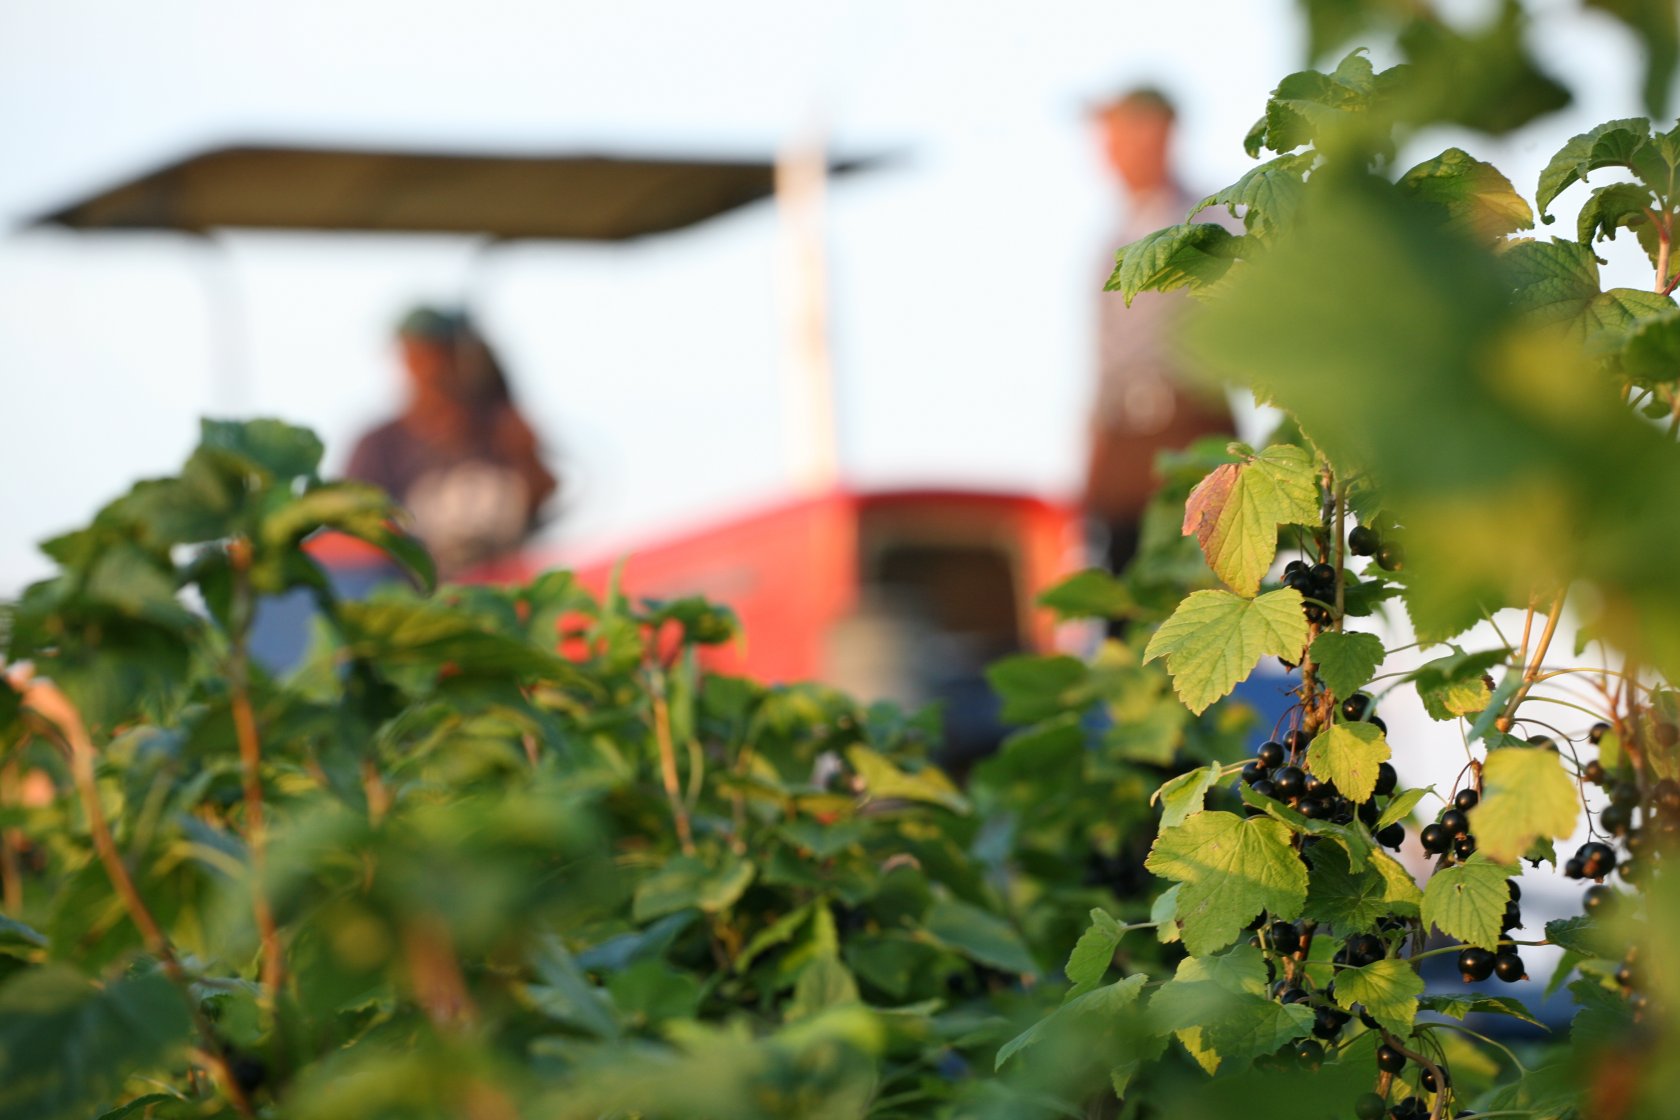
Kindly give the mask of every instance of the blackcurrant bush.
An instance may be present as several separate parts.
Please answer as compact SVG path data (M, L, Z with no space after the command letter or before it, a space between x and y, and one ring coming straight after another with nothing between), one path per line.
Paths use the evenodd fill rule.
M1467 983L1483 981L1491 976L1494 968L1495 954L1487 950L1476 947L1467 947L1458 954L1457 964L1463 980Z
M1397 787L1398 780L1397 773L1391 764L1385 761L1379 764L1374 794L1378 796L1391 796Z
M1477 847L1476 837L1467 834L1454 840L1453 845L1453 854L1460 861L1467 860L1473 855Z
M1609 723L1600 721L1593 724L1588 733L1588 739L1590 743L1597 745L1605 734L1612 729Z
M1454 796L1453 801L1454 807L1463 812L1467 813L1479 803L1479 794L1474 788L1467 788L1457 792Z
M1600 884L1588 888L1584 893L1582 903L1584 914L1596 916L1606 912L1614 905L1616 898L1616 893L1613 888Z
M1377 1051L1377 1064L1382 1071L1390 1073L1400 1073L1406 1065L1406 1059L1399 1051L1388 1045L1380 1045Z
M1278 769L1273 776L1272 781L1276 791L1276 796L1283 799L1292 799L1299 796L1304 791L1305 781L1305 773L1298 767L1290 765Z
M1354 1114L1357 1120L1382 1120L1387 1112L1387 1107L1383 1098L1376 1093L1368 1092L1357 1098L1354 1104Z
M1282 744L1274 740L1270 740L1260 745L1256 753L1256 761L1261 767L1272 769L1282 765L1285 760L1286 752Z
M1525 974L1525 967L1520 955L1514 952L1507 951L1496 954L1494 962L1494 972L1498 979L1507 983L1514 983L1524 978Z
M1376 531L1366 525L1358 525L1350 531L1348 538L1348 548L1354 555L1363 556L1373 555L1381 545L1380 536Z
M1445 828L1438 822L1424 827L1420 833L1420 841L1425 851L1431 854L1442 854L1450 849L1452 842L1452 838Z
M1457 838L1467 835L1469 831L1469 823L1467 815L1462 811L1455 808L1447 810L1440 818L1439 822L1452 837Z
M1390 571L1399 571L1404 569L1404 550L1398 542L1390 541L1384 541L1376 550L1374 555L1379 568Z
M1382 846L1393 849L1398 850L1404 841L1405 831L1403 825L1398 822L1393 822L1376 833L1376 839Z
M1341 710L1342 717L1351 722L1357 722L1363 720L1370 709L1371 697L1364 693L1355 693L1342 701Z

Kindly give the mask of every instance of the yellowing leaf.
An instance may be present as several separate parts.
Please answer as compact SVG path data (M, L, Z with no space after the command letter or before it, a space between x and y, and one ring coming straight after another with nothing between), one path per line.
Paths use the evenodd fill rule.
M1177 694L1189 710L1198 714L1232 690L1267 654L1298 661L1308 634L1300 593L1287 587L1249 600L1222 590L1198 590L1183 600L1170 618L1155 632L1145 650L1144 663L1164 657Z
M1181 826L1161 830L1145 863L1151 872L1183 884L1175 906L1184 945L1193 955L1202 956L1230 945L1261 910L1286 921L1299 915L1305 899L1308 879L1305 867L1289 843L1291 832L1282 822L1261 816L1244 819L1231 813L1205 810L1189 817Z
M1176 827L1191 815L1203 809L1206 792L1219 780L1222 769L1218 761L1171 779L1160 787L1154 796L1162 805L1161 827Z
M1373 724L1360 722L1331 725L1314 738L1308 748L1307 763L1313 773L1334 783L1340 793L1357 803L1368 800L1374 792L1380 764L1390 758L1391 751L1380 729Z
M1566 839L1574 832L1581 810L1581 795L1556 751L1524 746L1499 748L1490 752L1483 769L1483 794L1480 802L1470 813L1470 825L1480 848L1490 859L1509 862L1520 858L1537 838Z
M1182 532L1196 537L1212 570L1238 594L1252 597L1275 559L1278 527L1283 524L1316 522L1318 514L1318 490L1311 460L1305 450L1289 445L1273 445L1246 463L1220 465L1189 494Z
M1416 970L1405 960L1389 958L1359 968L1338 970L1335 977L1335 1000L1343 1009L1350 1009L1356 1004L1363 1004L1366 1011L1392 1033L1403 1038L1410 1034L1418 1007L1418 998L1425 991L1425 983Z

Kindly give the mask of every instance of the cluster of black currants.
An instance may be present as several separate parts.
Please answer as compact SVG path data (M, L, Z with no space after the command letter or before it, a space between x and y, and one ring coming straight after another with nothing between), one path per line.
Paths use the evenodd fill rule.
M1403 547L1393 534L1397 527L1392 518L1380 513L1373 522L1359 525L1349 532L1347 543L1349 551L1354 555L1374 557L1379 567L1385 570L1396 571L1402 570L1405 560ZM1382 532L1376 527L1385 523L1389 528Z
M1432 855L1443 856L1446 863L1468 860L1476 849L1476 840L1470 829L1468 813L1479 803L1479 794L1475 789L1467 788L1456 792L1449 807L1441 813L1436 822L1425 826L1419 834L1420 842L1426 852Z
M1330 564L1320 562L1309 567L1303 560L1291 560L1286 566L1283 578L1285 586L1295 589L1308 601L1304 604L1303 611L1309 623L1323 625L1331 620L1332 613L1324 604L1334 604L1336 595L1336 569Z
M1311 773L1301 764L1312 736L1298 729L1288 733L1283 741L1271 740L1259 746L1255 759L1244 765L1240 776L1256 794L1286 803L1309 819L1348 825L1357 817L1370 827L1375 825L1382 813L1376 798L1392 796L1397 786L1397 774L1387 762L1380 764L1374 796L1358 804L1341 794L1332 782ZM1398 850L1404 838L1404 827L1396 822L1376 831L1378 843ZM1246 812L1256 816L1262 811L1251 806Z
M1495 977L1506 983L1516 983L1526 977L1526 967L1513 941L1501 941L1496 952L1473 946L1462 949L1455 961L1465 983L1477 983ZM1519 903L1522 891L1515 879L1507 881L1508 899L1501 926L1502 934L1523 926Z
M1355 1102L1354 1113L1358 1120L1425 1120L1433 1113L1421 1094L1414 1094L1391 1104L1375 1091L1361 1095ZM1407 1059L1401 1051L1385 1043L1377 1048L1376 1057L1379 1070L1391 1076L1402 1074L1407 1064ZM1424 1093L1435 1094L1451 1090L1451 1079L1443 1066L1438 1077L1434 1069L1423 1067L1419 1076L1419 1087ZM1459 1111L1457 1117L1474 1115L1467 1111Z
M1582 778L1607 790L1611 802L1600 814L1599 823L1604 832L1627 848L1627 856L1618 862L1614 847L1601 843L1585 845L1576 854L1579 874L1574 871L1575 859L1565 864L1565 873L1573 878L1602 879L1619 868L1621 879L1637 886L1658 863L1662 849L1673 845L1680 830L1680 783L1666 777L1655 782L1648 797L1643 796L1630 768L1612 774L1595 758L1582 767ZM1597 723L1589 732L1589 741L1597 745L1610 729L1609 724ZM1590 869L1586 857L1590 847L1597 858Z

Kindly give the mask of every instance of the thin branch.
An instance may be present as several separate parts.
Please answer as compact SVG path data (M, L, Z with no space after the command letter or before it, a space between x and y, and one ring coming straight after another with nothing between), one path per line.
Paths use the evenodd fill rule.
M1527 669L1524 673L1522 683L1508 703L1505 711L1494 724L1501 732L1509 732L1516 712L1538 679L1545 656L1556 632L1566 598L1566 591L1560 590L1556 596L1547 616L1545 625Z
M237 610L233 621L228 672L232 713L240 754L247 844L251 861L252 909L262 947L261 987L268 1005L272 1008L285 978L285 960L275 918L267 896L267 838L261 778L261 746L249 691L249 662L247 641L252 601L249 572L252 557L250 542L238 537L229 546L228 553L233 572Z
M116 846L99 798L95 768L96 751L79 713L63 692L49 682L31 679L23 673L14 675L12 682L23 694L23 705L62 739L69 750L72 775L86 814L96 853L121 903L137 929L148 952L157 959L165 976L181 994L197 1033L204 1042L204 1061L214 1074L228 1100L242 1116L252 1117L256 1114L228 1066L221 1045L192 990L190 980L163 931L144 902Z
M671 732L669 710L664 694L663 675L650 669L649 678L654 720L654 729L661 760L663 783L672 811L680 846L683 853L692 856L695 851L692 835L692 828L682 790L677 767L676 755Z

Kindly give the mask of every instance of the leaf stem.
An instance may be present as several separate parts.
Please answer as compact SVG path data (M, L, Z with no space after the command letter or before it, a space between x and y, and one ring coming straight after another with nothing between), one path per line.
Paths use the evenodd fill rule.
M660 754L663 783L672 812L680 846L684 855L692 856L695 852L691 824L678 773L676 755L671 732L669 709L665 698L663 676L659 671L649 669L649 691L653 709L655 737Z

